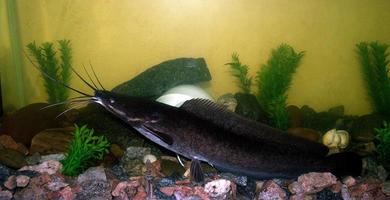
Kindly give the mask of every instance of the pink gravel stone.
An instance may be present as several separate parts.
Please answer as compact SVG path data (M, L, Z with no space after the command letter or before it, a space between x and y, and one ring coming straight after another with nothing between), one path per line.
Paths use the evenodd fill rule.
M208 196L212 198L227 199L227 198L230 194L231 188L231 181L223 179L219 179L207 183L204 187L204 191L208 194Z
M64 188L59 192L61 196L63 199L64 200L73 200L75 197L76 196L72 190L69 186L67 186Z
M266 182L265 182L259 194L257 199L260 200L282 200L286 199L286 194L284 190L280 188L280 186L273 181L271 180Z
M330 185L330 189L333 193L337 193L341 192L341 190L343 185L340 181L337 181L337 183L331 186Z
M0 199L3 200L11 200L13 196L11 192L7 190L0 190Z
M26 187L28 184L30 180L30 177L24 175L20 175L16 177L16 186L19 187Z
M300 183L301 184L305 194L309 194L318 192L328 187L337 183L337 178L333 175L330 173L323 173L311 172L313 173L309 173L299 176L298 179L298 183Z
M7 178L7 179L4 183L4 185L7 189L12 190L15 188L16 188L16 176L14 175L12 175Z
M351 176L348 176L343 179L343 184L344 184L348 187L350 187L356 185L357 182L356 179Z
M28 166L22 167L24 168L19 169L19 171L23 171L28 170L35 171L41 173L45 173L45 172L49 174L50 175L54 174L57 172L62 168L62 164L58 161L54 160L48 160L38 165Z
M299 182L295 182L291 183L288 187L289 191L293 194L303 194L304 192L304 190L302 186Z
M176 187L162 187L161 186L160 191L166 195L167 196L172 196L174 193L176 189Z

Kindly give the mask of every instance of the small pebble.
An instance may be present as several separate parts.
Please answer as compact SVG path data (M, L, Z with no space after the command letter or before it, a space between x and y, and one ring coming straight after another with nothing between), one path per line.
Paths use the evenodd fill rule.
M155 156L151 154L148 154L144 156L143 158L143 162L145 165L148 159L150 162L151 163L155 162L157 160L156 156Z
M28 184L30 180L30 177L24 175L20 175L16 177L16 186L19 187L26 187Z
M219 179L207 183L204 188L204 190L209 196L213 198L226 199L228 196L231 189L231 181L223 179Z
M14 175L12 175L7 178L7 179L4 183L4 185L7 189L12 190L16 187L16 176Z
M13 196L11 192L7 190L0 190L0 199L3 200L11 200Z
M389 196L390 196L390 181L385 182L383 183L381 188L383 193Z
M355 180L352 176L348 176L346 177L342 180L343 184L344 184L348 187L350 187L356 185L356 178Z

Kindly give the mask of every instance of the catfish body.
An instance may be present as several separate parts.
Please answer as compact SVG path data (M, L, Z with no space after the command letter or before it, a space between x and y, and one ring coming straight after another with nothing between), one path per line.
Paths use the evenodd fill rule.
M123 96L105 91L96 91L95 95L96 101L110 112L124 121L150 140L167 149L187 158L207 162L218 169L256 178L269 178L273 177L292 178L306 172L330 172L347 171L352 166L358 168L352 172L360 171L361 160L352 154L338 155L337 159L325 158L328 150L324 145L287 135L283 132L260 123L244 119L220 108L197 101L189 102L180 108L141 98ZM341 166L346 159L352 160L349 166ZM192 107L196 102L199 106ZM196 111L196 107L202 112Z

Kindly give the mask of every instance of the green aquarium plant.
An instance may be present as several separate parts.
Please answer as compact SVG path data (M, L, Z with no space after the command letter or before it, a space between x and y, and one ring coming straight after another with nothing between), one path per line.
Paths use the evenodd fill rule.
M103 136L98 136L94 135L94 130L89 128L85 125L81 127L75 125L75 130L73 134L74 135L73 139L70 143L69 147L64 159L60 162L63 164L62 173L68 176L75 176L81 173L87 166L90 161L94 160L101 160L108 151L110 145L107 139Z
M70 80L71 76L71 72L72 52L70 40L58 40L58 49L56 50L54 43L50 42L45 42L39 46L34 42L28 43L27 48L31 56L34 58L37 65L41 71L46 73L50 76L63 83L69 85ZM48 95L48 103L56 103L64 101L68 99L69 95L69 90L61 85L52 81L50 78L42 74L44 80L44 84L46 91ZM60 55L56 56L58 50Z
M257 97L264 110L268 113L274 126L286 130L288 127L289 122L288 117L288 113L286 109L287 91L291 84L292 77L296 70L305 52L297 52L290 46L286 44L282 44L277 48L273 50L267 63L262 66L261 70L257 72L256 80L258 88Z
M376 138L379 142L379 143L376 147L376 151L378 154L379 161L382 163L384 167L388 170L390 169L390 122L386 122L385 120L383 128L379 128L375 129L376 133Z
M248 77L248 72L249 68L248 66L241 63L239 59L239 57L237 53L233 53L231 57L232 57L232 61L231 62L226 64L226 65L230 66L232 75L237 78L238 85L242 92L245 93L250 93L251 91L252 81L252 77Z
M390 117L390 78L388 75L390 69L388 68L389 61L388 57L389 53L387 51L389 46L385 43L373 42L370 43L366 42L362 42L357 45L357 51L359 55L363 75L366 82L366 86L368 90L368 93L371 99L371 102L376 113L378 113Z

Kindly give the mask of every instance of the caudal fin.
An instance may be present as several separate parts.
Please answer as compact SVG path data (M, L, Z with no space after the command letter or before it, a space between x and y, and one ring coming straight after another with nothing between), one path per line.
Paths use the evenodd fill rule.
M327 157L327 162L329 165L331 169L333 174L337 176L345 176L349 175L354 176L358 176L361 174L362 170L362 160L360 156L355 153L351 152L343 152L341 153L333 154Z

